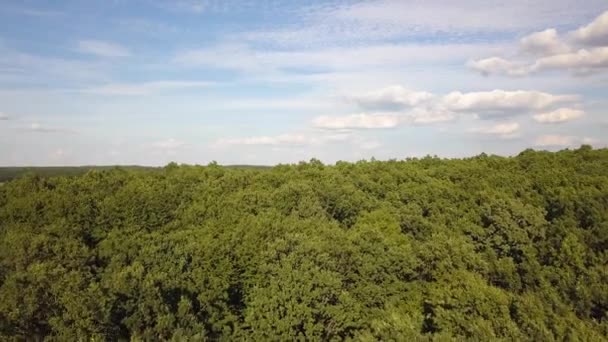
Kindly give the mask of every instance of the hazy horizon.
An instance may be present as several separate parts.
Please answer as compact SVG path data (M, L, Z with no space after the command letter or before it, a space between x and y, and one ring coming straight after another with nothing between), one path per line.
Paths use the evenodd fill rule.
M169 161L163 164L69 164L61 165L57 164L53 165L42 164L18 165L0 165L0 169L25 169L32 168L36 169L53 168L61 169L62 168L100 168L123 167L160 168L162 168L172 163L179 165L192 166L207 166L214 163L224 167L253 167L270 168L281 165L292 165L302 163L309 163L314 160L321 161L324 165L333 166L338 163L345 162L352 163L378 161L382 162L389 161L406 161L409 159L422 159L427 157L448 160L462 160L475 158L483 154L505 158L511 158L516 157L526 150L522 150L512 154L499 154L482 152L470 155L454 156L448 157L435 154L429 154L417 156L406 156L383 158L385 159L373 157L348 160L339 159L332 162L324 162L314 157L305 160L301 160L286 162L281 162L274 164L238 164L240 163L230 164L220 163L214 159L204 163L184 163L176 161ZM570 151L579 149L584 145L588 145L595 149L605 149L608 147L594 147L590 144L582 144L579 146L566 147L562 149L536 148L527 148L535 151L556 152L570 150Z

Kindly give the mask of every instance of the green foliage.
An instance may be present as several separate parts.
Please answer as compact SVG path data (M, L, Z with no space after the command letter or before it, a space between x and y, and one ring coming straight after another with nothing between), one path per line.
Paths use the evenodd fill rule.
M236 340L487 341L603 341L608 333L608 150L585 147L553 153L527 150L512 158L483 155L474 158L447 160L431 157L398 161L365 161L325 165L317 160L270 168L241 166L223 167L214 162L206 166L169 165L153 169L139 168L67 169L54 178L43 172L25 174L0 186L0 340L147 340L195 341Z

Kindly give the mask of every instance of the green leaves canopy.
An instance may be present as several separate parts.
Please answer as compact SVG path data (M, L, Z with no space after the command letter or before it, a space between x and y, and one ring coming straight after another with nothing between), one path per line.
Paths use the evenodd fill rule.
M575 340L602 341L608 332L608 151L584 148L553 153L528 150L513 158L482 155L474 158L447 160L431 158L324 165L317 160L265 169L229 169L214 164L204 167L171 164L162 170L116 169L94 171L78 176L44 178L31 174L0 186L0 339L95 340L421 340Z

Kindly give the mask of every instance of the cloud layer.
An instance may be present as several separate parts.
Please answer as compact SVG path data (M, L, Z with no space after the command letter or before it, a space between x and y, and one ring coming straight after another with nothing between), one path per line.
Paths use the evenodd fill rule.
M549 112L545 112L534 115L534 120L540 123L561 123L569 121L574 120L581 117L585 114L582 110L567 108L562 108Z
M573 36L576 41L586 45L595 46L608 46L608 11L606 11L592 22L589 24L580 28L573 33Z
M58 151L62 162L152 164L168 161L199 162L203 159L234 162L271 163L319 157L329 160L433 154L458 157L483 151L509 155L530 146L560 147L587 141L602 142L608 60L606 0L512 0L463 0L456 6L446 0L411 1L391 0L328 0L310 2L181 0L172 2L135 2L115 1L102 5L71 2L60 15L39 16L23 15L44 9L32 3L17 6L25 11L0 11L0 21L30 30L17 30L0 41L0 110L12 115L0 117L0 164L43 163L49 159L49 151Z
M467 65L472 69L484 75L499 75L515 77L519 77L551 70L567 71L575 75L589 75L596 72L602 72L608 70L608 11L606 11L589 24L578 29L561 35L554 29L549 29L531 34L521 39L518 47L520 54L524 56L529 55L536 57L535 59L507 58L494 56L470 61Z
M319 116L313 120L313 127L336 130L355 129L376 129L393 128L403 124L433 124L453 120L459 117L468 116L485 119L513 117L525 114L536 113L534 117L537 122L562 122L574 119L581 116L583 112L567 108L562 108L547 112L542 110L550 109L565 103L576 103L581 99L575 95L558 95L537 91L527 91L521 90L513 91L499 90L464 93L457 91L441 96L424 91L415 91L409 90L402 86L396 85L349 97L362 109L375 109L373 113L363 113L341 116ZM507 135L513 133L519 128L518 124L499 124L494 127L477 130L482 133Z

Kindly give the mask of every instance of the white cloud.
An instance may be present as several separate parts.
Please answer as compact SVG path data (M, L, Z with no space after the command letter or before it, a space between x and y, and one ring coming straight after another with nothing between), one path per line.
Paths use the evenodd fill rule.
M353 101L363 108L370 109L395 110L404 108L417 106L432 99L434 95L428 92L414 91L409 90L399 85L394 85L385 88L352 97Z
M0 120L8 120L9 118L10 117L2 112L0 112Z
M497 90L481 92L452 92L444 96L440 96L426 92L408 91L399 85L368 93L364 96L356 96L350 97L363 102L360 107L369 107L370 103L379 110L374 113L365 113L340 116L320 116L315 118L312 123L315 128L336 130L371 129L380 129L393 128L404 124L423 125L434 124L454 120L460 115L470 115L475 118L506 117L549 109L561 104L577 102L580 98L575 95L557 95L536 91L527 91L521 90L515 91ZM501 131L515 128L519 128L518 124L504 124L492 128L477 130L482 133L506 135L510 133ZM565 115L561 111L556 111L557 115ZM410 98L410 94L417 94Z
M571 146L576 144L577 138L572 136L554 135L543 135L539 137L534 142L536 146L547 147L558 147Z
M536 55L536 59L532 60L514 61L499 57L491 57L472 61L468 64L470 68L486 76L491 74L517 77L552 70L563 70L568 71L575 75L589 75L601 71L608 70L608 10L591 23L565 35L563 41L555 29L548 29L544 31L534 33L521 39L519 46L520 52ZM580 49L580 44L589 47Z
M556 110L549 112L540 113L533 116L534 120L540 123L560 123L573 120L583 116L585 114L584 111L575 109L567 108L561 108Z
M90 54L102 57L126 57L131 55L130 51L126 48L120 45L112 43L102 41L94 40L83 40L78 42L78 50L83 53Z
M498 57L492 57L483 59L470 61L467 66L485 76L488 76L493 74L510 76L515 77L525 76L529 74L530 68L526 64L514 62Z
M548 29L543 31L534 33L525 37L520 40L520 49L524 52L544 56L568 52L571 49L565 43L561 41L556 30L554 29Z
M390 114L356 114L345 116L336 116L332 117L328 116L321 116L314 119L312 124L317 128L337 130L352 129L368 129L391 128L396 127L400 122L400 118L398 115Z
M312 123L314 127L323 129L334 130L374 129L387 129L394 128L403 124L414 124L425 125L454 120L456 116L454 112L447 109L435 102L436 103L426 103L419 106L401 111L383 111L376 113L364 113L341 116L320 116L315 118Z
M515 137L521 126L517 123L501 123L496 125L474 129L473 128L473 132L490 135L494 135L499 136L502 138L510 138Z
M516 91L495 90L491 91L463 93L459 92L454 92L450 93L443 98L443 103L448 109L456 111L483 112L525 111L543 109L565 102L572 102L578 100L578 97L574 95L557 95L536 91L524 91L520 90Z
M540 58L535 61L528 64L521 62L512 62L499 57L492 57L475 61L469 62L469 67L485 76L492 75L502 75L518 77L549 70L566 70L576 75L588 75L594 70L600 71L608 69L608 47L599 47L601 48L583 49L573 52L547 56Z
M103 95L123 95L127 96L132 95L147 95L159 93L165 91L193 88L209 87L215 84L213 82L193 81L153 81L155 82L131 83L119 83L103 85L104 86L90 88L82 90L82 92L87 93Z
M559 70L561 69L568 70L576 74L585 74L595 69L608 69L608 47L599 47L601 48L581 49L575 52L561 54L540 58L531 66L531 70L535 71L550 70Z
M587 45L598 46L608 46L608 11L606 11L589 24L580 28L572 33L572 35L576 41Z

